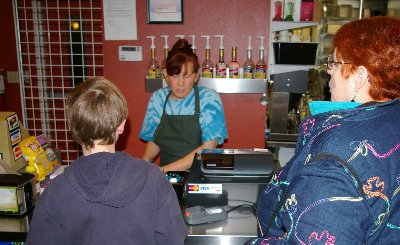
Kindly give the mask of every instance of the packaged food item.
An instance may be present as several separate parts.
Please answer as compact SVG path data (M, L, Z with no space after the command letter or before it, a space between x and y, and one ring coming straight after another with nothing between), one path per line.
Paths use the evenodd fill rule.
M46 155L48 160L50 161L54 169L58 164L59 166L60 162L53 150L45 135L42 134L42 135L37 136L36 138L45 152Z
M28 166L26 168L26 172L34 173L37 177L38 181L41 181L45 179L45 177L53 171L53 164L48 158L40 143L35 136L31 136L19 142L20 149L21 148L24 159L28 162Z

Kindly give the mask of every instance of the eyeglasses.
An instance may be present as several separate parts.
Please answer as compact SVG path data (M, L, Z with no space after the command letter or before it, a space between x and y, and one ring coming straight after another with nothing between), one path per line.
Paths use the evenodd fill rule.
M334 61L334 57L330 55L326 58L325 57L325 61L324 65L326 65L329 71L331 69L336 65L343 64L341 65L346 64L352 64L350 63L345 62L341 61L341 62Z

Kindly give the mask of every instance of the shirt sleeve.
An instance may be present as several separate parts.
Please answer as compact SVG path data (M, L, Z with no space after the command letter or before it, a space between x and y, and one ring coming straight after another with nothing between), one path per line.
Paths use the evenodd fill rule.
M160 122L163 109L163 104L165 100L165 96L163 96L163 89L161 89L154 92L149 101L145 117L143 121L142 127L140 133L140 138L145 141L153 141L153 137L154 133Z
M265 236L247 242L246 244L359 244L365 244L365 239L368 235L371 227L370 222L371 217L369 209L365 200L356 186L355 181L343 168L337 166L337 162L333 160L321 160L314 163L322 166L317 168L312 168L312 171L305 171L301 170L302 174L298 174L291 181L286 195L276 196L272 197L267 194L262 194L257 204L258 208L258 215L262 231L259 233ZM267 234L265 234L267 225L271 216L272 211L275 207L276 199L286 199L278 213L277 218L273 221ZM263 212L267 209L271 209L265 212Z
M201 109L200 118L200 124L202 131L202 141L204 142L212 140L218 140L218 144L224 143L224 140L228 138L223 106L219 94L212 90L203 88L200 92Z

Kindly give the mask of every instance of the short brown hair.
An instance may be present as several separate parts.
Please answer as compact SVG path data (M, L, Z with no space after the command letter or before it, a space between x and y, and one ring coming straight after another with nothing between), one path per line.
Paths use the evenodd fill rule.
M362 19L351 22L344 25L335 33L333 45L336 50L336 57L338 60L350 63L350 65L342 66L341 72L344 77L348 78L350 73L354 72L357 66L364 66L368 70L369 81L371 85L370 91L370 95L374 100L393 99L400 97L400 20L395 18L379 16L377 17Z
M101 77L94 77L86 80L80 84L69 93L66 102L66 115L70 131L74 140L88 149L94 148L94 140L100 140L100 144L105 145L116 143L116 130L128 116L127 102L121 92L113 83L106 79Z
M166 62L166 70L168 75L173 76L171 75L176 75L181 73L182 66L186 65L189 62L193 63L193 71L197 73L200 65L199 64L198 58L191 47L192 45L188 43L189 42L185 39L179 39L168 53L168 56Z

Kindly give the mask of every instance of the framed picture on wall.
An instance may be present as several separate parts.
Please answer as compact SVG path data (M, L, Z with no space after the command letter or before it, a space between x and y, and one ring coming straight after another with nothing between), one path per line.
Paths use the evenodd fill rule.
M164 24L183 23L183 0L147 0L148 24Z

